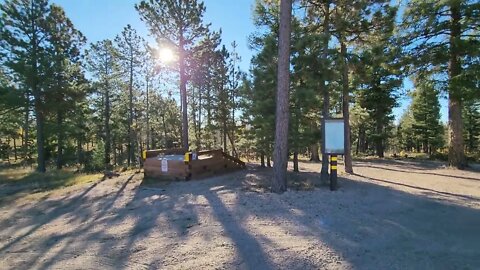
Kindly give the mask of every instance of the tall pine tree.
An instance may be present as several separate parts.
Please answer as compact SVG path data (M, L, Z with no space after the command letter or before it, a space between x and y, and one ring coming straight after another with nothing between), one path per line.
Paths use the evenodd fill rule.
M464 150L463 127L462 111L465 89L461 86L466 82L463 75L465 71L464 67L469 66L473 55L478 54L478 49L480 45L480 36L478 32L478 17L480 6L477 0L468 0L438 1L432 0L412 0L406 5L402 26L404 30L403 41L409 51L410 59L413 66L423 72L427 72L440 75L436 77L445 78L449 99L448 109L449 133L449 164L462 170L466 165Z
M188 79L187 76L188 72L186 68L191 49L199 39L207 33L208 27L203 24L203 16L205 9L203 2L195 0L144 0L135 6L140 15L142 20L146 22L152 34L156 37L158 41L164 42L168 46L174 46L178 53L179 59L180 92L182 108L182 148L189 149L188 134L187 94L186 88Z

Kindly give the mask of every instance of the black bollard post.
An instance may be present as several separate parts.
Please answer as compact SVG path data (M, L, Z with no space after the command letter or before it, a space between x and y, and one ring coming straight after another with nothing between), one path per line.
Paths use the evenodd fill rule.
M330 160L330 190L333 191L337 189L337 155L331 155Z

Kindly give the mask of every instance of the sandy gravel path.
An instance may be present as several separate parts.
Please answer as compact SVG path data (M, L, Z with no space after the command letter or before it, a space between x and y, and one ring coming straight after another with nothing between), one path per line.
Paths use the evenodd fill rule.
M22 198L0 204L0 269L7 269L439 269L480 269L480 172L461 172L445 169L441 163L420 164L415 162L370 160L355 162L355 176L340 175L340 190L331 193L324 185L309 191L291 190L281 195L259 192L271 176L270 169L255 169L201 181L167 183L151 186L141 185L142 174L124 175L98 183L67 188L63 190ZM301 163L302 174L291 175L291 179L316 183L319 164Z

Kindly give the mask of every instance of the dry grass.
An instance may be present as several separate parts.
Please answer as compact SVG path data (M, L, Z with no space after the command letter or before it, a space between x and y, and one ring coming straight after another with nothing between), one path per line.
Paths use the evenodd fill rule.
M35 193L58 189L70 186L84 184L101 180L104 174L86 174L76 173L71 170L54 170L43 173L36 172L30 168L24 168L18 167L16 168L2 168L0 171L0 185L2 185L3 195L11 195L23 192Z

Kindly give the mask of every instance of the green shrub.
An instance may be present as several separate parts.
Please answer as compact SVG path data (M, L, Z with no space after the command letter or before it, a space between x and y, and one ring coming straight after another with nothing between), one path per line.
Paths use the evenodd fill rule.
M88 172L95 172L102 171L104 168L104 157L105 159L104 142L100 141L92 152L86 152L85 155L85 165L84 170Z

